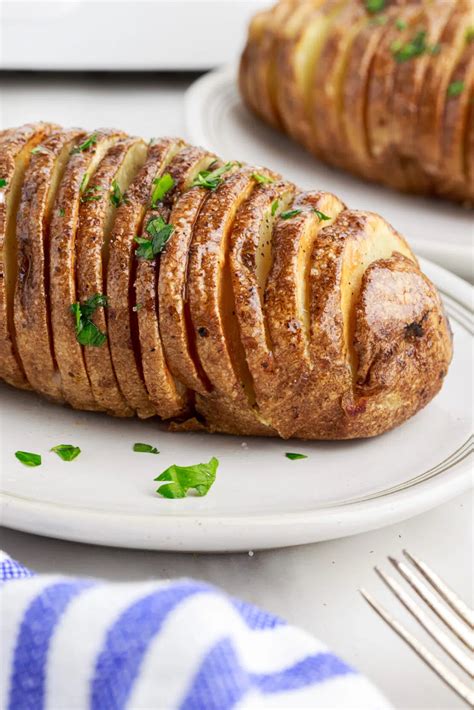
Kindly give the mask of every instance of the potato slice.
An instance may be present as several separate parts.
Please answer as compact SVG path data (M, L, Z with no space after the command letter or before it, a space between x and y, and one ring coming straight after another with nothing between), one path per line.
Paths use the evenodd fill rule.
M313 77L331 22L346 0L338 0L334 3L326 3L321 0L313 0L301 4L293 10L281 28L281 38L278 43L277 54L277 70L278 74L277 93L278 110L286 131L296 139L308 147L314 147L312 132L311 115L316 109L311 101L311 90L313 83Z
M325 38L319 53L316 66L311 79L309 101L310 109L309 113L312 129L312 139L316 153L324 157L326 161L332 164L345 166L347 158L346 139L342 117L343 90L349 55L352 44L360 30L367 24L367 16L364 7L358 3L349 3L349 5L335 7L324 26Z
M36 124L27 124L17 129L9 129L4 133L0 148L0 353L0 377L13 386L25 389L30 388L24 372L17 349L15 338L13 307L17 273L16 219L24 175L30 159L32 149L48 136L55 127L51 124L38 123Z
M162 420L182 416L188 411L190 394L185 385L173 377L166 361L160 329L160 313L168 305L162 303L158 293L158 281L163 270L162 254L153 260L139 259L135 283L136 300L141 306L137 313L142 364L145 383L151 400ZM187 146L176 155L166 168L165 172L171 176L174 184L164 197L163 201L154 209L150 208L145 215L141 236L150 238L146 230L151 221L160 216L165 222L169 222L172 205L182 193L189 189L197 174L216 159L209 154L198 148ZM169 239L173 240L175 236L174 231Z
M376 23L370 17L359 29L350 47L346 61L346 71L342 89L341 103L341 119L345 138L346 160L346 167L369 179L373 177L372 161L369 142L366 127L366 117L368 112L367 97L367 87L373 64L380 45L383 41L388 28L389 23L394 21L395 17L393 9L389 7L383 15L389 19L386 23Z
M161 256L158 288L160 333L167 362L172 374L189 389L204 394L209 390L209 382L200 364L196 349L194 332L189 311L189 296L187 276L190 246L196 222L202 207L210 193L206 188L196 186L176 196L169 220L174 226L173 235ZM215 157L205 153L198 171L206 169L215 161Z
M273 376L274 365L273 354L264 313L263 297L267 280L272 264L272 251L274 226L280 214L288 210L296 189L294 185L283 181L259 185L238 211L230 238L230 260L232 284L235 297L235 309L240 331L240 337L252 379L257 404L265 401L268 393L269 382Z
M367 85L367 110L366 114L368 142L370 150L371 162L369 169L371 179L387 184L400 190L409 190L410 183L399 155L398 148L394 141L391 118L393 101L395 93L397 71L399 64L396 58L396 46L403 47L414 40L424 25L425 16L421 5L408 5L397 12L397 21L405 24L405 29L399 29L394 22L387 23L385 32L375 54ZM409 62L418 62L419 56L406 60Z
M432 191L432 182L420 163L417 146L418 134L416 128L421 93L427 71L430 63L439 61L437 50L443 51L439 42L447 22L455 6L442 0L422 4L423 15L404 11L398 12L395 27L406 25L405 36L414 37L421 27L426 33L426 44L429 50L414 59L397 63L395 68L394 87L389 115L390 124L389 129L394 148L400 159L403 171L406 176L409 189L414 192L427 193Z
M468 130L468 121L470 105L474 100L474 42L467 43L451 76L445 101L441 135L441 154L440 175L444 177L438 181L438 193L461 201L473 199L473 186L469 190L464 151L465 141Z
M248 30L248 35L246 44L240 60L238 81L240 92L246 104L252 108L259 115L259 109L258 94L255 88L255 78L256 74L255 69L259 45L267 23L270 13L267 9L258 13L252 17Z
M453 13L450 17L440 37L441 51L429 65L425 74L420 98L416 130L417 134L417 152L420 161L427 173L433 178L436 183L442 182L446 177L440 173L443 143L441 139L443 128L444 107L452 74L466 46L466 34L469 27L472 23L472 6L463 0L458 0Z
M54 400L62 401L61 380L54 357L50 318L49 272L49 228L57 192L70 157L71 150L85 139L85 133L77 129L56 131L43 141L32 156L25 173L17 219L18 270L14 302L14 320L18 350L27 378L33 389Z
M132 182L127 192L127 201L118 208L109 246L109 261L107 269L107 289L108 305L107 320L110 346L115 373L121 390L129 406L143 419L157 414L156 409L150 399L144 382L140 354L140 347L136 309L137 305L134 285L137 259L135 257L135 236L139 234L146 211L150 203L154 179L159 176L184 144L178 139L164 138L150 145L145 164Z
M76 240L77 266L77 298L81 303L98 293L105 293L105 276L108 260L109 242L117 209L123 199L123 195L146 159L147 150L146 145L142 139L128 137L119 140L110 147L90 180L82 198ZM84 354L86 366L94 398L100 408L117 416L131 416L134 412L127 404L120 391L113 368L109 345L107 341L100 347L84 347ZM91 318L101 332L107 334L107 309L98 308Z
M388 259L377 260L369 266L364 274L355 310L354 349L358 363L353 394L349 393L343 398L344 424L343 432L345 437L373 436L397 426L425 406L440 390L452 356L452 337L439 295L435 288L419 270L414 262L398 254Z
M279 219L274 231L273 244L274 259L265 290L265 303L264 312L275 363L275 368L266 385L264 396L259 403L263 415L275 428L281 436L288 438L304 424L307 407L311 408L311 391L307 386L312 373L311 342L311 298L309 273L311 266L311 253L318 244L320 232L332 224L344 207L343 203L331 193L300 193L293 202L290 210Z
M255 401L252 383L241 342L235 311L229 260L229 237L237 211L251 193L256 185L251 168L242 168L232 174L209 196L202 209L195 227L191 247L188 277L188 292L191 319L195 333L198 357L213 388L210 394L196 396L196 408L204 417L211 428L217 427L222 431L239 431L265 434L269 428L260 423L252 406Z
M75 321L70 309L71 305L77 301L77 294L75 273L76 259L76 234L79 224L79 216L81 201L87 193L88 184L104 156L112 145L125 134L114 130L100 129L90 134L83 143L76 147L71 154L58 191L52 215L50 230L50 294L52 330L55 356L61 377L61 387L64 398L72 406L78 409L97 410L101 409L94 397L85 365L83 350L76 337Z
M252 90L254 94L254 101L257 105L257 112L265 121L276 128L280 128L282 124L277 99L277 92L281 78L277 67L277 54L279 45L282 39L282 29L287 26L287 22L291 20L293 12L298 10L299 0L280 0L268 13L257 43L252 66L249 62L250 71L253 76L252 85ZM308 0L312 3L320 0Z
M298 420L306 423L294 435L304 438L345 438L349 421L341 405L343 397L351 397L353 387L357 377L357 354L353 347L355 324L355 310L361 288L363 276L370 264L380 259L390 258L396 252L412 260L417 267L416 260L406 242L385 220L374 213L344 210L331 226L321 229L311 257L309 277L311 324L311 337L310 348L313 367L312 376L307 383L307 390L312 393L308 408L303 400L301 406L302 412L297 412Z

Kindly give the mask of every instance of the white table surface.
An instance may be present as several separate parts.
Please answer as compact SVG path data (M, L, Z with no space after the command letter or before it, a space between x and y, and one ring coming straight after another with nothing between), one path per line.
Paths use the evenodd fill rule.
M404 546L425 560L472 606L474 586L473 572L474 548L473 537L474 497L466 494L430 512L390 527L349 538L302 547L247 554L209 555L191 555L110 549L52 540L4 529L1 534L1 547L36 571L99 576L117 580L132 580L181 576L197 577L219 585L231 593L263 607L312 632L373 680L399 710L460 708L464 706L379 619L360 598L357 589L364 585L431 648L429 637L415 627L407 612L389 594L373 571L375 563L388 570L387 554L399 556ZM9 74L0 75L0 120L2 127L40 119L90 128L112 124L143 136L184 135L183 96L191 78L121 75L113 78L109 76Z

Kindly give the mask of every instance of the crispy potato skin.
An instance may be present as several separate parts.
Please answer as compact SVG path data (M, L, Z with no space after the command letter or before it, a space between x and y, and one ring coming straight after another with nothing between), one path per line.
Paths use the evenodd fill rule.
M466 167L460 170L461 144L470 161L469 143L466 137L468 114L465 96L456 102L448 101L450 82L465 80L463 94L472 96L472 71L465 66L472 42L468 34L474 10L471 0L387 0L380 11L371 11L363 0L280 0L273 7L257 16L251 26L240 66L239 81L243 101L264 121L283 130L317 157L329 164L404 192L435 195L473 206L473 185Z
M0 149L0 177L5 183L0 190L0 376L11 385L25 389L30 389L17 349L14 330L13 301L16 282L17 260L17 245L15 235L15 217L18 206L24 174L30 159L31 151L57 127L52 124L38 123L36 124L27 124L17 129L11 129L3 133Z
M67 160L67 155L76 144L85 139L85 133L78 130L54 132L50 137L42 141L42 150L33 155L25 175L17 218L18 269L14 307L14 319L18 349L26 375L33 389L54 400L63 401L60 378L54 359L49 308L48 268L50 211L54 206L54 192L61 178L62 162Z
M162 138L148 145L119 131L102 129L91 135L78 130L40 129L44 146L37 151L16 185L16 200L10 204L8 246L18 258L11 273L18 287L9 304L15 327L8 332L6 309L0 327L11 334L12 352L23 359L31 388L76 408L101 411L118 416L161 417L175 431L208 431L239 435L310 439L341 439L371 437L399 425L423 407L438 393L452 357L451 334L439 295L422 272L406 241L380 215L348 209L334 194L301 190L266 168L223 162L204 150L186 145L180 138ZM109 302L89 316L106 337L100 345L81 345L69 305L103 292ZM165 245L137 258L136 234L147 239L149 222L159 216L174 227ZM9 130L0 135L0 156L10 155L11 145L24 131ZM159 199L152 196L155 183L168 172L173 183ZM470 59L461 54L453 72L456 77L469 74ZM459 161L459 144L453 152L459 172L468 173L470 163ZM452 133L454 123L448 110L443 121ZM466 126L456 143L472 140ZM118 204L113 188L115 182L124 193ZM468 115L463 101L455 109ZM5 367L1 377L13 382ZM17 241L11 246L14 224Z

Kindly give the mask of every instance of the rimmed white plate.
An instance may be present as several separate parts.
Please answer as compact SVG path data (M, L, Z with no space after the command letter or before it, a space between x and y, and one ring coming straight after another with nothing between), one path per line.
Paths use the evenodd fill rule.
M472 246L474 234L473 211L445 201L406 195L372 184L320 163L289 138L261 122L246 109L238 93L235 68L227 67L210 73L198 79L188 90L186 98L186 124L190 140L212 150L226 159L234 158L254 164L265 165L278 171L304 188L323 189L335 193L354 209L368 209L378 212L406 237L417 253L450 270L469 281L474 279Z
M106 545L176 551L224 551L288 546L344 536L381 527L427 510L467 489L472 483L472 466L468 457L472 446L471 364L472 360L472 289L466 283L432 263L422 262L424 270L440 288L454 332L455 356L442 391L426 409L396 430L375 439L346 442L299 442L199 434L171 434L154 421L118 420L105 415L77 412L50 403L32 394L2 386L0 417L1 443L1 520L7 527L53 537ZM214 455L220 462L216 482L206 497L169 500L156 496L153 478L173 463L186 465L209 460ZM83 453L73 462L65 463L48 450L59 442L79 445ZM14 458L15 450L35 451L43 455L42 467L26 468ZM133 453L132 446L136 441L157 445L160 455ZM309 456L306 460L288 461L284 452L300 452Z

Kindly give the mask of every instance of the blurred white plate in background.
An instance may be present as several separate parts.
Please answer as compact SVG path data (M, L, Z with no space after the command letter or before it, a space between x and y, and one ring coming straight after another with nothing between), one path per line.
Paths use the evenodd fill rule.
M289 138L266 125L247 110L238 93L235 68L229 67L214 71L198 79L188 90L186 100L186 122L188 135L192 141L214 151L226 159L235 159L267 166L279 172L305 189L323 189L335 193L352 208L372 210L379 213L407 238L417 254L430 259L470 281L474 280L472 247L474 232L473 212L445 201L402 194L364 181L319 162Z
M454 332L455 356L441 393L425 409L398 429L373 439L339 442L307 442L201 434L171 433L155 421L124 420L60 407L29 393L0 386L1 487L1 521L7 527L57 538L121 547L183 551L233 551L286 546L336 538L385 526L429 509L470 488L473 476L469 453L472 448L471 374L472 348L472 320L468 314L473 290L464 282L439 267L424 261L422 266L442 292ZM214 455L221 461L215 483L206 497L169 500L156 496L154 478L171 464L189 465L209 460ZM61 442L80 446L82 453L74 462L65 463L48 450ZM42 466L28 469L13 457L16 449L42 453ZM160 450L159 456L132 452L133 442L151 443ZM309 458L290 462L284 452L301 452Z

